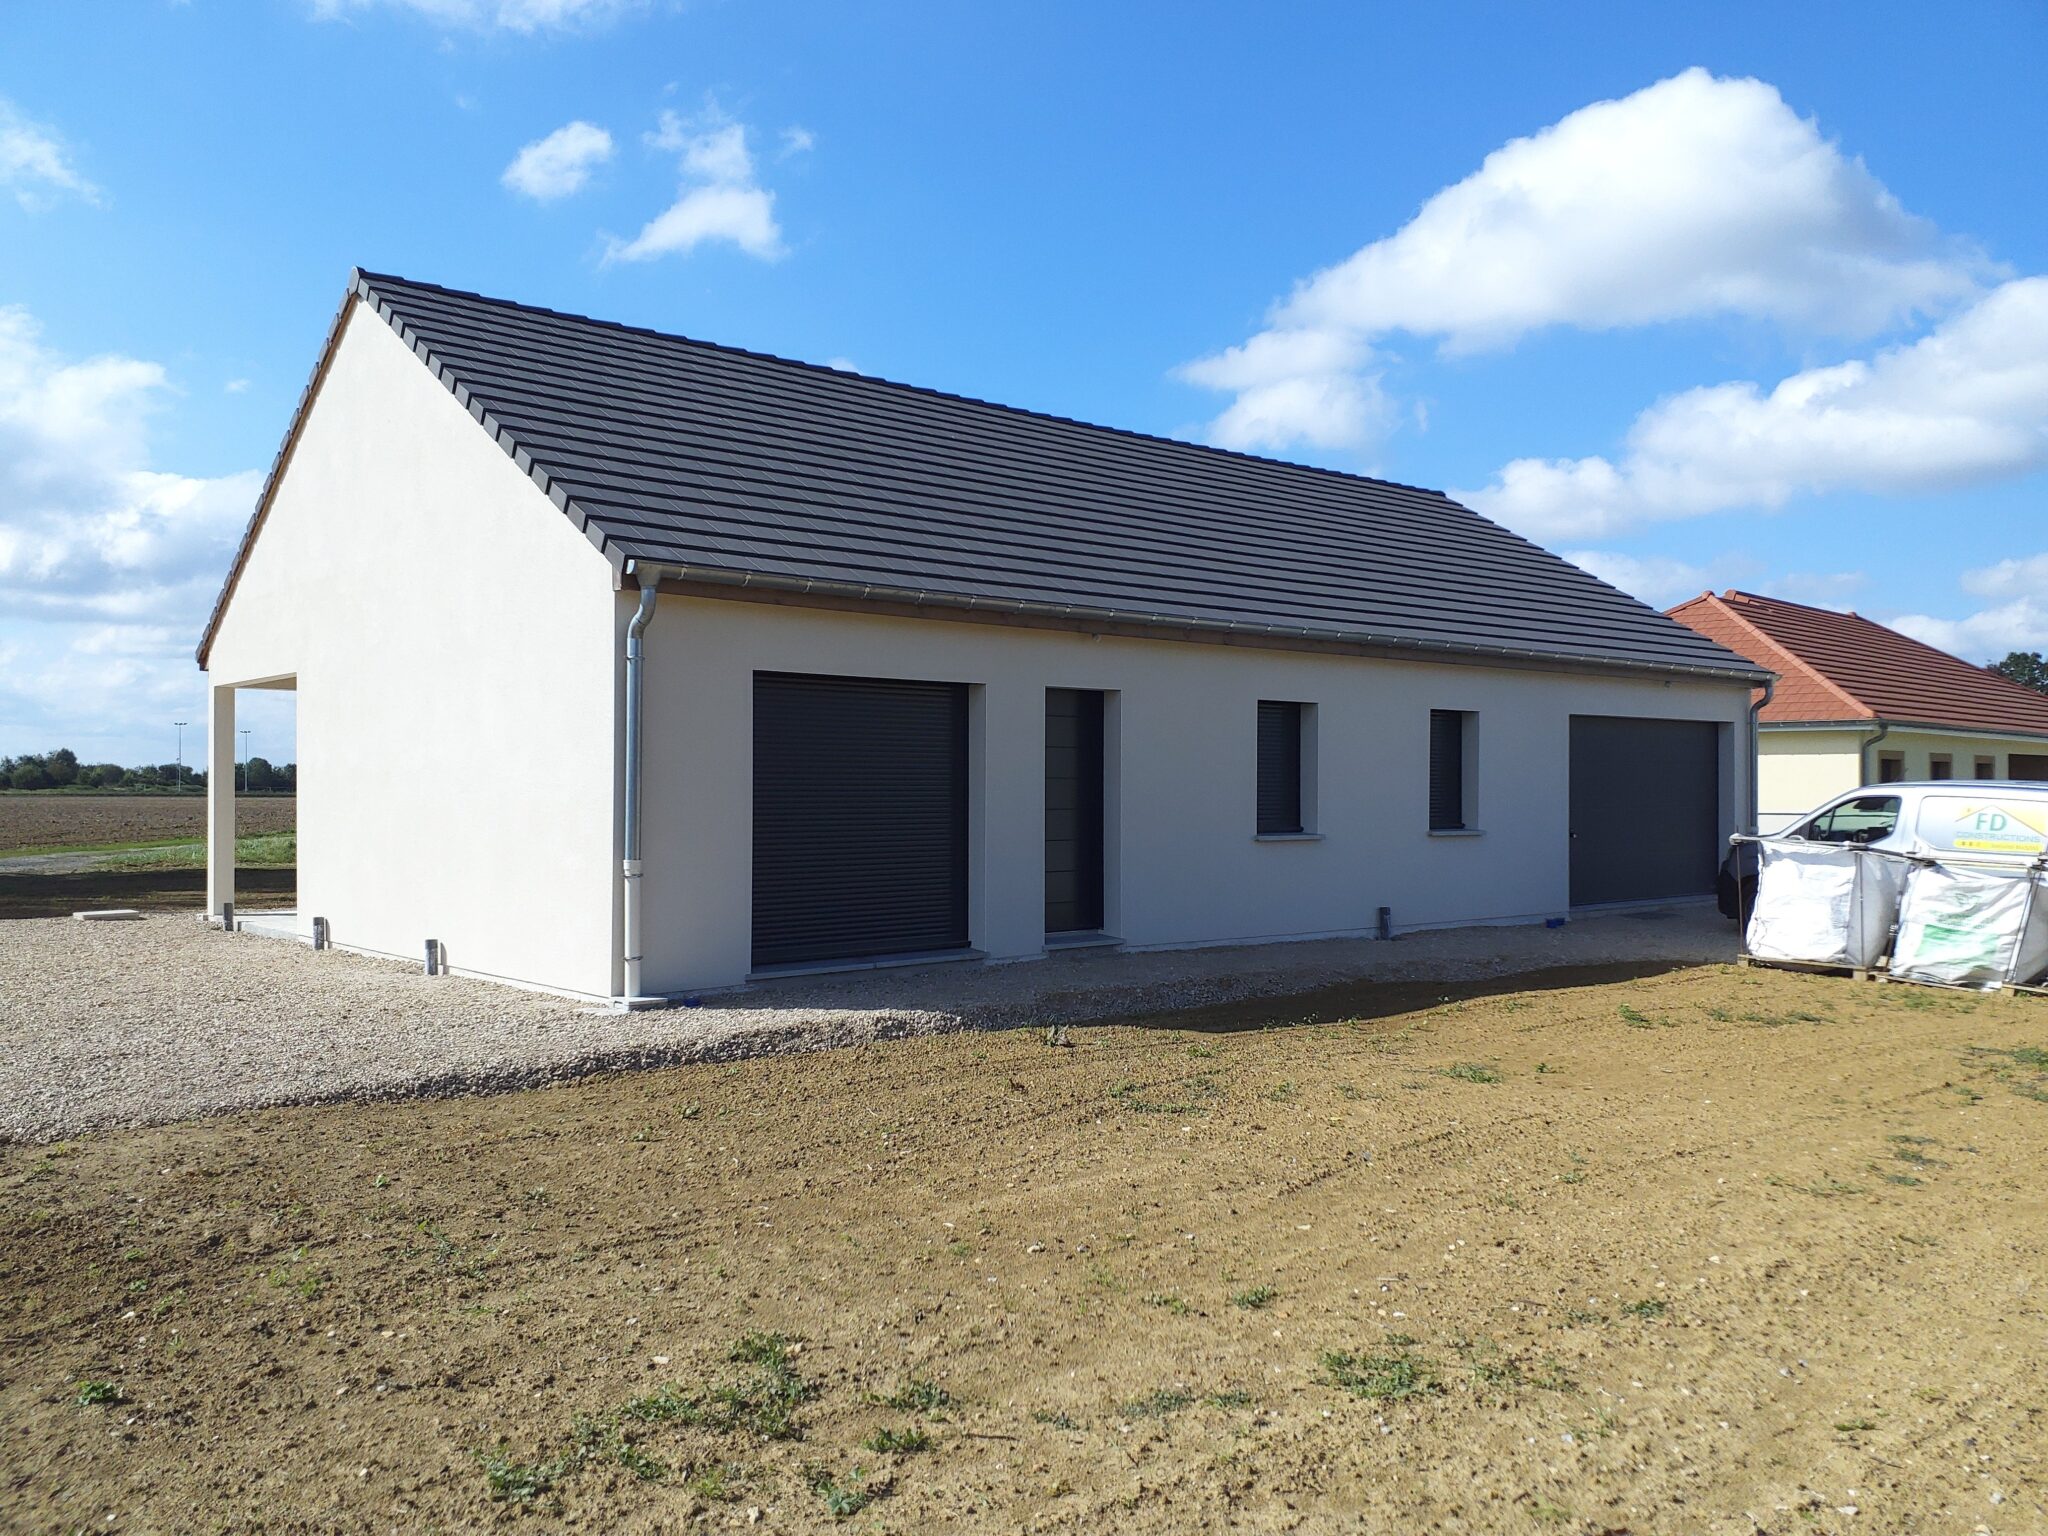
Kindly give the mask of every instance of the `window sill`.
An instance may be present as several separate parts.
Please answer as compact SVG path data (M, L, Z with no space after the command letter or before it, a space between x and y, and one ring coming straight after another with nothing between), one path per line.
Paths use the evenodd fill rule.
M1431 828L1428 835L1433 838L1443 838L1452 839L1481 837L1485 835L1483 829L1471 828Z
M1318 832L1304 831L1284 833L1260 833L1254 835L1253 841L1263 843L1314 842L1323 840L1324 835Z

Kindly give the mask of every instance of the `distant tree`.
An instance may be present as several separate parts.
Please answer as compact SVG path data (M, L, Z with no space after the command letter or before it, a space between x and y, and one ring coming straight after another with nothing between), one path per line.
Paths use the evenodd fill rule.
M19 790L40 790L54 787L54 781L49 774L44 759L37 755L26 755L13 760L8 779L10 787Z
M80 766L75 752L68 748L60 748L48 754L45 762L47 772L55 787L64 787L74 784L77 780Z
M127 770L117 764L101 763L81 771L81 782L89 783L93 787L107 789L120 787L126 778Z
M276 788L276 775L269 761L259 756L252 756L247 761L245 769L247 789L252 792L266 792Z
M2013 651L2001 661L1992 665L1989 669L2033 690L2048 693L2048 658L2040 652L2027 652Z

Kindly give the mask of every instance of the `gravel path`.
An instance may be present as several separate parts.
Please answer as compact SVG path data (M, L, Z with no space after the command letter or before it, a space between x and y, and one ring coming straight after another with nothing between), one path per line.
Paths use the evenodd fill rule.
M602 1071L822 1048L947 1029L1083 1022L1297 993L1348 981L1462 980L1574 964L1729 961L1736 954L1735 929L1706 907L1603 917L1563 927L1473 928L1410 936L1388 943L1354 940L1138 954L1088 951L1012 965L885 971L768 986L703 1007L619 1014L463 978L427 977L404 965L245 934L224 935L180 913L109 925L35 919L0 923L0 1140L47 1141L97 1128L157 1123L280 1104L449 1095L533 1086Z

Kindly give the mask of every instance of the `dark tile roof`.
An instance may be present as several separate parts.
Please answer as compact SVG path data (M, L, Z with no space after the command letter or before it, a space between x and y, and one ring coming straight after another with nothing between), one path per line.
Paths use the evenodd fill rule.
M1957 729L2048 735L2048 696L1858 615L1731 590L1721 595L1706 593L1671 610L1672 616L1780 675L1772 701L1761 713L1763 723L1828 723L1884 720Z
M1070 421L697 341L361 272L352 285L620 569L629 561L686 568L686 578L825 592L842 599L951 605L1437 652L1522 656L1670 671L1754 672L1724 648L1436 492Z

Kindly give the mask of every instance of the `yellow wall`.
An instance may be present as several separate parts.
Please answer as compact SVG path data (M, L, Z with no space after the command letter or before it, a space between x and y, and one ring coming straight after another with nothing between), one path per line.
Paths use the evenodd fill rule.
M1759 746L1759 826L1767 832L1779 829L1792 818L1862 783L1859 761L1860 744L1874 733L1874 726L1842 730L1763 730ZM2010 755L2015 752L2048 755L2048 741L2031 742L1965 734L1893 730L1873 752L1870 773L1877 778L1877 754L1899 753L1903 761L1902 779L1912 781L1932 778L1931 757L1944 752L1950 755L1955 779L1975 778L1975 758L1982 756L1993 760L1992 777L2010 778Z

